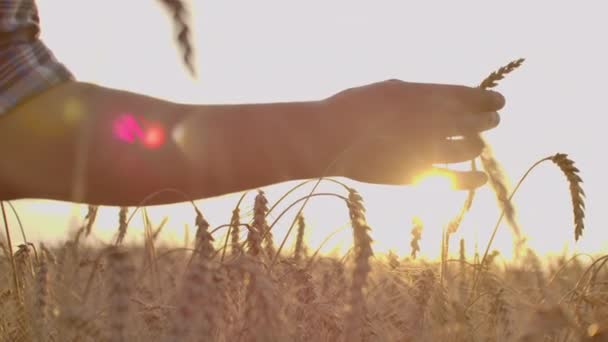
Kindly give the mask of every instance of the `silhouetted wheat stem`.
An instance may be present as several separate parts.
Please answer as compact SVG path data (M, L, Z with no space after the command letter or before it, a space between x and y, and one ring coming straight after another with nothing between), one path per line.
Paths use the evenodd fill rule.
M177 32L177 41L182 54L183 61L192 76L196 76L196 71L192 60L193 50L193 45L191 41L191 29L187 22L188 15L188 11L182 0L161 0L159 1L165 5L172 15L174 25Z
M516 220L516 212L512 203L507 199L508 189L508 185L506 177L500 164L496 159L491 149L480 134L478 137L483 140L484 148L480 157L484 171L488 174L489 182L495 192L500 208L505 210L508 222L515 235L520 239L520 231L519 226ZM511 62L492 73L482 81L478 87L484 89L489 89L498 85L497 81L502 80L505 76L521 66L525 59L521 58ZM475 189L468 191L468 195L461 209L456 217L452 219L448 226L448 231L450 234L457 231L465 215L470 209L474 200L475 194ZM474 158L471 162L471 170L476 172L477 168Z
M417 253L421 251L420 250L419 241L421 240L421 236L423 229L423 224L419 217L414 217L412 220L412 224L413 226L411 230L411 234L412 238L410 242L411 250L411 257L416 260Z

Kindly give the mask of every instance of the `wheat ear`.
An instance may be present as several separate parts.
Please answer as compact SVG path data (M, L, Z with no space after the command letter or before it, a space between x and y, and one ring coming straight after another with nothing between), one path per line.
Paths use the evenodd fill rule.
M516 219L516 214L515 207L507 198L509 190L507 178L500 164L496 159L490 147L479 134L478 138L483 140L484 148L480 157L485 172L488 174L489 182L495 192L500 209L504 209L507 220L515 235L520 239L520 229ZM504 77L522 65L525 59L521 58L513 61L493 72L480 83L478 87L482 89L488 89L493 88L498 85L498 81L504 79ZM470 190L466 199L458 215L449 222L448 230L451 234L457 231L465 214L470 210L475 196L475 190ZM471 170L476 172L477 168L474 158L471 162Z
M508 198L510 202L517 191L527 177L537 166L546 161L551 161L560 167L561 171L565 174L569 182L571 194L571 199L573 203L573 208L575 228L575 238L577 241L580 237L584 228L584 211L585 207L584 200L584 192L581 185L583 179L578 175L579 169L574 166L574 162L565 154L558 153L552 156L544 158L534 163L524 174L520 179ZM488 256L490 248L492 244L505 213L504 208L497 221L482 258L480 267L476 270L471 292L471 296L474 295L476 287L478 283L480 271L479 270L483 268Z
M576 242L581 237L584 229L585 208L585 204L584 200L585 194L581 186L582 180L578 173L579 173L579 169L574 166L574 161L568 158L567 154L556 153L551 159L561 170L566 177L569 183L571 198L573 209L574 222L575 228L574 230Z
M423 230L423 223L420 218L416 217L415 216L412 220L412 224L413 226L411 230L411 234L412 238L410 242L411 250L411 257L416 260L417 253L421 252L420 251L420 247L419 242L421 239L422 232Z
M304 239L304 235L306 227L304 216L301 213L299 216L298 214L297 231L295 247L294 258L297 263L301 261L304 254L305 244Z
M347 203L353 231L355 265L353 272L352 281L350 289L349 310L347 313L345 321L346 327L346 341L357 341L361 340L364 333L363 326L365 323L365 300L364 291L368 276L371 270L369 259L373 254L371 244L372 240L369 234L370 228L367 223L365 216L365 209L363 205L363 200L357 191L351 188L349 194Z
M177 41L182 54L183 61L192 76L196 76L196 71L192 60L193 54L193 45L191 41L191 29L187 22L188 15L188 11L182 0L160 0L167 8L171 13L173 17L173 22L177 32Z
M123 241L126 235L127 231L128 224L127 217L128 211L128 207L121 207L119 213L119 225L118 234L115 243L115 245L120 245Z

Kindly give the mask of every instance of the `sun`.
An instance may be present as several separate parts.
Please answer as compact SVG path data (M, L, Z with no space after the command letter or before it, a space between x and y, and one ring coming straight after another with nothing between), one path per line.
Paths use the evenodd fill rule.
M434 189L443 191L446 189L452 189L452 190L456 188L456 178L449 171L440 169L432 169L432 170L424 172L415 177L412 185L416 187Z

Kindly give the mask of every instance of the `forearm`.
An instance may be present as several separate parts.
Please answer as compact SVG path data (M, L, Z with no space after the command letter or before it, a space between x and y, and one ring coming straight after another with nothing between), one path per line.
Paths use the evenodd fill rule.
M324 102L313 102L231 105L180 105L128 92L75 82L70 82L52 89L20 106L3 118L0 128L0 147L3 157L0 161L0 182L2 186L2 199L28 198L42 198L110 205L136 205L147 196L159 190L171 188L185 192L194 200L263 186L287 180L317 177L321 175L333 152L328 142L333 128L325 122L326 106ZM115 124L126 116L140 121L139 124L156 123L165 130L166 139L162 145L152 149L140 140L132 141L123 139L115 132ZM185 198L170 193L153 198L148 204L160 204L181 201ZM76 101L79 113L76 117L66 116L66 104ZM183 135L178 135L181 126Z
M223 193L250 189L287 180L313 178L321 176L336 152L331 134L334 128L327 119L328 107L323 101L306 102L229 105L207 105L201 116L199 107L193 107L193 112L185 118L183 140L180 144L188 159L203 170L193 188L204 188L211 196Z

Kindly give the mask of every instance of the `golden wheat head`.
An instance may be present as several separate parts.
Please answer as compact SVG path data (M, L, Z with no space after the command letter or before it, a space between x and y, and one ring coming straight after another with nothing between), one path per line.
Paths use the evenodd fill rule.
M567 154L558 153L551 158L551 159L561 170L566 177L569 183L571 197L573 208L575 231L575 240L577 241L582 234L584 229L585 205L584 200L585 194L581 186L582 180L578 173L579 173L579 169L574 166L574 161L568 158Z
M479 88L485 89L489 89L498 85L497 81L502 80L504 76L510 73L522 65L525 60L524 58L520 58L498 69L497 71L493 72L480 83Z

